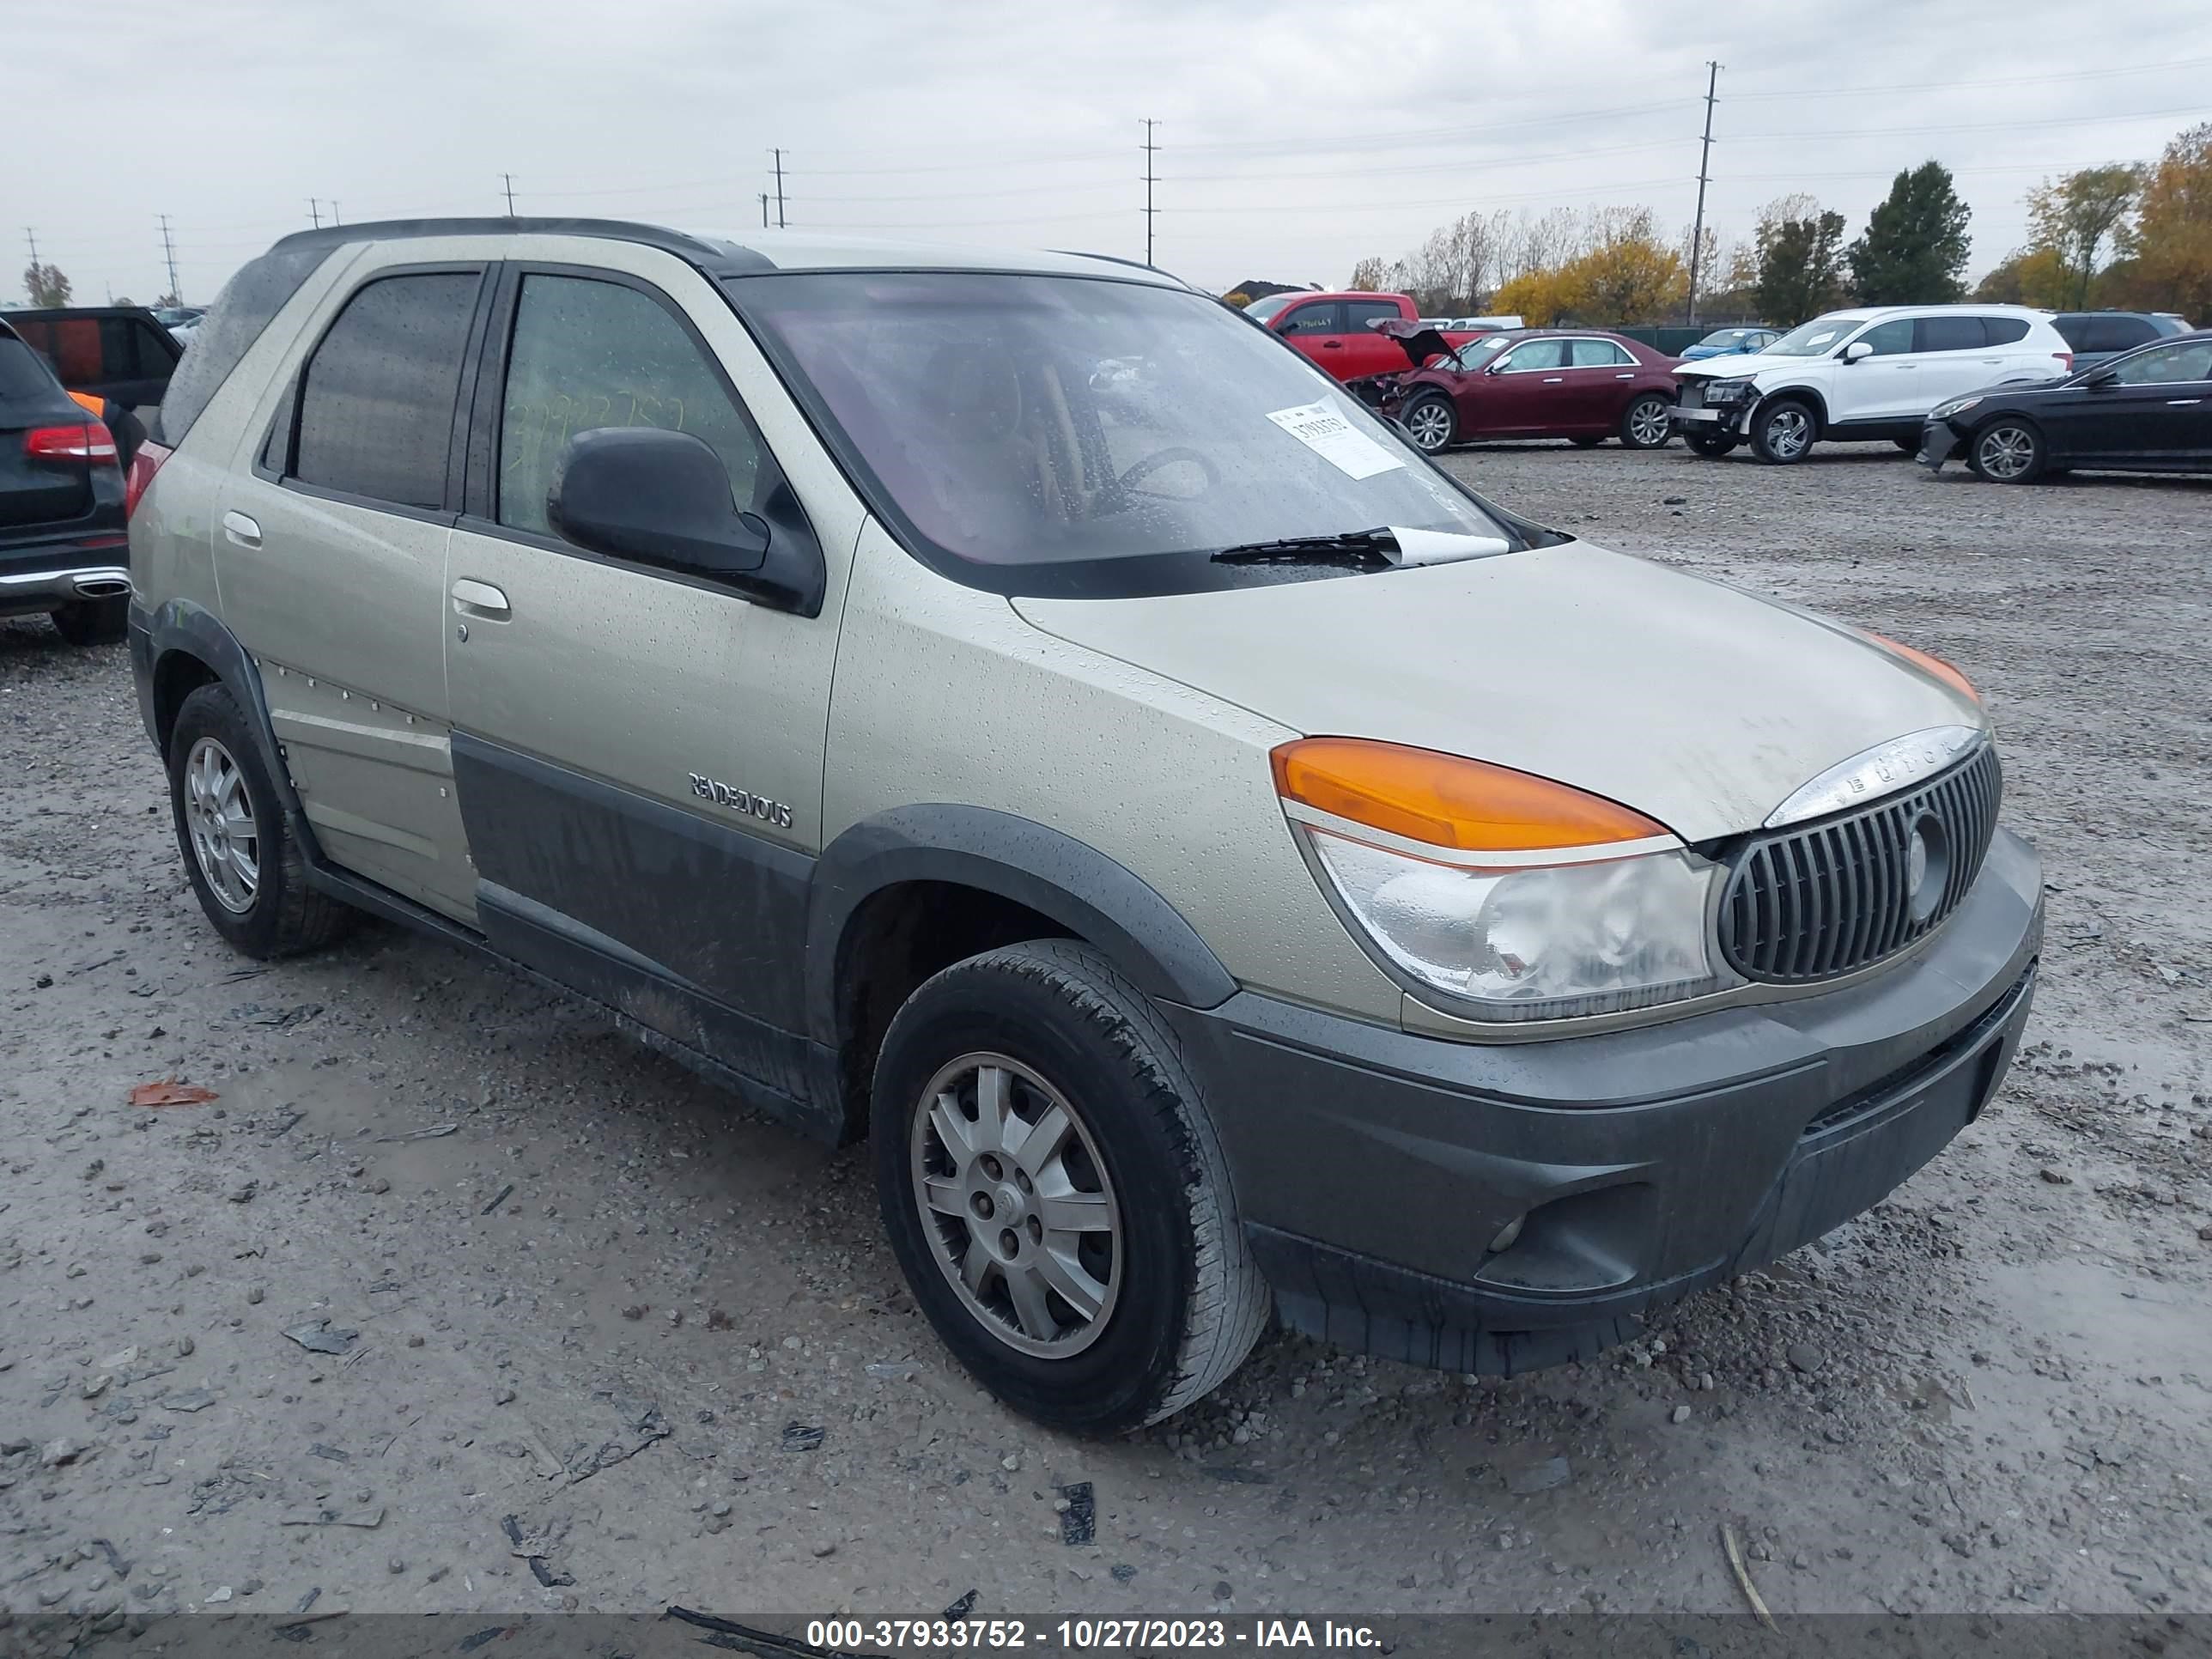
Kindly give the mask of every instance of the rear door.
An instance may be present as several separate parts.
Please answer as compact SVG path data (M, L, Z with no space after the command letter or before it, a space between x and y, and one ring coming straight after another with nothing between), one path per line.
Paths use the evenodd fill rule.
M1627 402L1631 385L1638 377L1639 367L1635 358L1614 341L1589 337L1569 340L1562 418L1580 434L1609 431L1619 421Z
M1977 314L1945 313L1919 318L1915 324L1915 354L1921 362L1916 393L1921 401L1910 413L1921 416L1937 403L1991 386L2004 378L2014 359L2007 346L1992 343L1990 323L2003 325L2020 319L1987 319Z
M280 395L248 465L234 467L217 487L213 531L216 579L227 623L258 664L276 732L318 841L335 861L410 898L463 921L474 919L474 888L453 786L443 656L446 546L459 502L462 464L456 441L465 369L481 328L486 263L389 266L351 286Z
M1340 350L1328 366L1340 379L1350 380L1372 374L1401 372L1407 366L1407 353L1398 343L1376 331L1376 322L1400 320L1403 315L1398 305L1389 301L1348 300L1343 302L1344 326Z

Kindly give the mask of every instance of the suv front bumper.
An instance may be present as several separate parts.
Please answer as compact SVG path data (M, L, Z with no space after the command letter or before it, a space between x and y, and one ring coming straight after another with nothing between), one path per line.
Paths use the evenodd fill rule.
M1248 1237L1289 1326L1343 1346L1438 1369L1505 1375L1589 1357L1636 1335L1647 1312L1808 1243L1880 1200L1972 1122L2003 1078L2027 1018L2042 929L2039 863L2028 843L2000 829L1972 894L1927 944L1884 975L1851 988L1588 1036L1493 1046L1450 1042L1342 1018L1243 992L1213 1011L1169 1008L1212 1103ZM1519 1218L1519 1237L1494 1255L1486 1247Z

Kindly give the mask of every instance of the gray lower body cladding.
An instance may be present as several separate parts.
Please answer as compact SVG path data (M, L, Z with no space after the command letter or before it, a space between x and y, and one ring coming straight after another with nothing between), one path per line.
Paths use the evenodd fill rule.
M1816 1238L1882 1199L1976 1117L2003 1078L2028 1015L2042 925L2039 865L2028 844L2000 830L1975 890L1927 946L1881 977L1846 989L1583 1038L1489 1047L1457 1044L1366 1025L1244 994L1211 1012L1170 1011L1208 1087L1247 1231L1288 1325L1346 1347L1438 1369L1504 1375L1582 1358L1635 1336L1645 1313ZM1486 1248L1518 1219L1518 1237L1496 1255Z

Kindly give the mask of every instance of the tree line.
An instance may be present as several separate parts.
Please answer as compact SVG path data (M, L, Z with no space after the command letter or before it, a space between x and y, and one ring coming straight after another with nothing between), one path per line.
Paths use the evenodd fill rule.
M1668 236L1648 206L1462 215L1395 261L1364 258L1353 269L1349 289L1409 293L1423 314L1517 313L1536 326L1565 322L1638 325L1682 319L1686 313L1692 251L1689 228ZM2157 161L2089 167L2047 180L2027 194L2031 238L1972 289L1972 298L2065 310L2096 307L2176 312L2200 321L2212 318L2212 122L2179 133ZM1845 242L1845 219L1805 192L1781 196L1760 210L1750 237L1732 242L1709 227L1697 253L1699 317L1706 320L1759 320L1787 326L1842 305L1949 303L1966 298L1971 214L1948 169L1934 160L1899 173L1856 240Z

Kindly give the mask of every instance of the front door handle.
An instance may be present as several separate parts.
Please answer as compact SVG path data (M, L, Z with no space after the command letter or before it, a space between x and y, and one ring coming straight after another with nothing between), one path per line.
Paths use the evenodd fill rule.
M494 618L507 618L511 613L508 600L502 590L492 585L471 579L464 578L454 580L451 587L451 595L458 610Z
M227 539L237 545L249 549L258 549L263 544L261 527L253 518L235 510L228 510L224 514L222 522Z
M2199 404L2203 401L2200 397L2167 400L2167 406L2173 407L2193 406Z
M1564 380L1564 376L1549 376L1543 380L1542 384L1561 384Z

